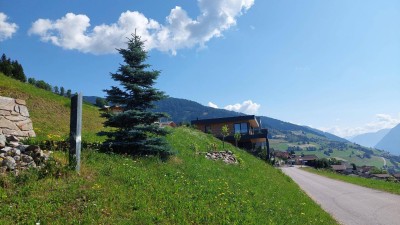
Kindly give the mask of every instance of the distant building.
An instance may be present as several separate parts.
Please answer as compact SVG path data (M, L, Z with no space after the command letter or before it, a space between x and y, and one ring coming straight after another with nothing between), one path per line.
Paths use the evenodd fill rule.
M157 122L155 123L159 124L160 127L173 127L173 128L177 126L175 122L171 121L166 121L162 122Z
M103 106L105 107L101 108L101 111L108 112L117 113L122 112L124 111L123 107L118 105L113 105L115 106Z
M297 165L302 165L315 166L315 161L319 159L318 158L316 155L305 155L301 156L295 156L294 160Z

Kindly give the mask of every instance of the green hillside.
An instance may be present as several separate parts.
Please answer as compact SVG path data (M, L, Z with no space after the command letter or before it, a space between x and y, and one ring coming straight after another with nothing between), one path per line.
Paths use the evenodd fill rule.
M286 132L285 134L273 136L270 140L270 146L275 150L281 151L294 150L297 156L302 154L307 155L313 154L321 158L336 158L350 164L353 163L359 166L366 165L375 166L381 169L384 165L384 161L381 157L386 157L386 164L388 167L397 166L394 161L389 160L385 152L370 148L367 148L353 143L335 142L319 136L299 131L294 131L292 132Z
M321 158L328 158L335 157L343 161L361 166L364 165L370 165L380 168L384 166L384 160L380 157L386 157L386 162L388 167L393 167L398 170L398 158L390 157L384 152L354 144L344 139L329 133L305 126L301 126L260 115L261 125L264 128L268 128L269 133L270 145L273 150L286 151L292 146L298 149L294 152L299 155L304 154L314 154ZM225 117L237 116L246 114L221 109L217 109L205 106L190 100L174 98L171 97L156 103L156 107L155 111L165 112L169 114L174 122L189 122L197 118L202 119Z
M280 171L247 153L230 145L227 149L233 151L240 161L239 165L228 165L220 161L212 161L205 158L204 154L196 155L192 145L198 146L198 151L206 151L208 144L215 143L220 150L222 143L210 135L188 128L175 128L167 138L177 154L165 162L153 157L133 159L125 156L101 153L91 150L83 150L82 171L80 176L61 170L54 172L55 176L50 176L40 179L33 173L17 179L0 178L0 202L4 206L0 212L0 224L15 223L33 223L39 221L43 224L189 224L337 224L334 220L315 203L289 178ZM56 155L59 161L65 162L66 154L57 151Z
M29 84L12 79L0 73L0 96L15 98L26 100L27 104L33 124L34 129L39 139L58 139L64 137L66 137L69 133L70 100L69 99L35 87ZM101 140L95 134L103 129L103 118L101 118L98 108L88 104L84 104L83 107L83 130L82 128L83 139L88 141Z
M0 224L20 223L27 224L38 222L42 224L232 224L336 224L333 218L312 201L293 181L278 170L244 151L228 145L226 150L234 152L240 163L236 165L228 165L220 161L213 161L206 159L204 153L196 154L196 152L206 152L212 144L221 150L222 142L210 135L186 127L174 128L167 139L177 154L162 162L158 157L132 158L124 155L102 153L92 149L83 149L81 173L79 176L66 168L67 156L65 152L53 152L55 160L43 171L29 170L21 173L18 177L10 176L0 176L0 203L3 207L0 211ZM37 133L40 139L52 139L67 135L69 128L69 100L51 93L0 75L0 95L26 100ZM98 140L95 134L103 128L98 109L89 105L84 105L83 121L84 139Z

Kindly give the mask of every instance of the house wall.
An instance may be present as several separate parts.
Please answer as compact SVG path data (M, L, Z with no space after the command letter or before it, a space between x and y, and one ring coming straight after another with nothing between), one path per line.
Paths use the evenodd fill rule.
M229 136L232 135L234 135L234 124L239 123L248 123L248 121L246 120L241 120L239 121L222 123L208 124L207 125L211 127L211 132L214 136L221 137L222 137L222 127L225 125L229 126L228 127L229 132ZM206 124L196 124L197 129L202 130L200 131L206 132L205 130ZM248 124L248 128L250 129L250 124Z

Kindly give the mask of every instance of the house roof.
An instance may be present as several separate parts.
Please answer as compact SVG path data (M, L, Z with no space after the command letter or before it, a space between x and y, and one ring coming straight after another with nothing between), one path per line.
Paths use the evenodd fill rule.
M331 165L332 169L336 171L345 170L347 169L346 165Z
M257 128L259 127L259 124L257 120L255 115L247 115L245 116L228 117L218 118L208 119L196 120L192 120L191 123L194 124L210 124L225 123L232 122L249 121L252 126L252 127Z
M315 160L319 158L315 155L306 155L302 156L296 156L296 159L305 161L314 160Z
M400 173L397 173L392 175L395 176L393 177L400 178Z

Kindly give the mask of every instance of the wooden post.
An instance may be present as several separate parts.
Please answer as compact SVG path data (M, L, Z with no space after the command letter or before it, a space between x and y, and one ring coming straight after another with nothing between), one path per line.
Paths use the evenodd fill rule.
M81 93L74 95L71 99L71 105L70 128L70 141L69 160L69 164L71 168L75 168L76 172L80 172L80 165L81 143L81 139L82 117L82 93Z

